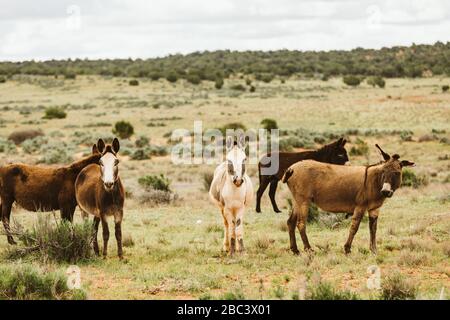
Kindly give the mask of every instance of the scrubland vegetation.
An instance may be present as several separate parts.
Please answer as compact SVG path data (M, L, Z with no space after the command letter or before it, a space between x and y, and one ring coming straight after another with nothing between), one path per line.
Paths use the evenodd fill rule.
M116 135L121 137L120 172L127 194L123 224L124 262L111 255L106 259L94 257L90 248L92 217L86 224L76 210L74 226L60 222L58 213L32 213L15 206L12 213L19 244L15 247L8 246L5 235L0 236L0 294L2 298L70 299L139 298L145 299L174 298L199 299L416 299L450 297L450 255L450 128L450 96L445 88L449 83L446 55L448 43L377 51L357 49L350 52L302 53L283 51L268 53L211 52L149 60L0 63L0 72L6 81L0 84L0 165L12 162L49 165L68 163L90 153L92 145L100 138L110 141ZM293 151L318 147L341 136L348 138L347 148L352 165L374 163L381 160L373 145L378 142L385 150L415 162L417 166L404 172L403 186L382 208L378 224L378 255L370 254L367 217L363 220L355 239L353 253L345 256L343 249L350 221L344 214L326 214L312 206L307 229L315 254L290 255L286 223L291 194L282 184L276 198L283 212L278 215L272 212L267 196L263 197L262 214L254 213L254 203L248 208L245 218L246 253L230 258L221 252L223 235L222 218L216 207L209 202L207 193L214 165L173 165L169 154L174 143L168 139L175 128L193 129L193 120L202 120L203 131L209 128L280 128L280 149ZM71 263L81 268L81 290L66 289L64 272ZM381 280L379 289L367 289L368 270L374 266L379 267ZM256 188L258 184L256 163L250 163L247 168ZM345 84L342 76L357 76L360 84L353 87ZM115 252L115 241L110 241L110 252ZM186 71L189 64L196 75ZM223 60L219 70L212 68Z

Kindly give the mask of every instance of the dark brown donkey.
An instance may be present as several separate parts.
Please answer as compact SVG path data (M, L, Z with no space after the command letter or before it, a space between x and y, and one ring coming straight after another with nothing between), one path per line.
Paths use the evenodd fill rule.
M97 238L98 229L100 221L102 222L103 240L103 256L107 257L107 248L109 237L109 229L107 221L107 216L114 216L115 226L115 235L117 242L118 254L119 258L123 258L121 225L123 217L124 196L125 192L119 175L117 153L120 148L119 142L116 137L111 145L105 145L104 141L100 139L97 144L97 148L93 148L93 153L100 155L99 164L91 164L84 168L79 174L75 183L75 189L77 202L83 212L94 215L94 251L99 256L99 250Z
M400 161L398 153L391 156L376 145L385 160L377 164L366 166L341 166L316 162L308 160L296 163L287 170L282 181L287 183L294 199L292 212L287 222L289 231L291 249L295 254L299 253L296 243L295 234L295 227L297 226L303 242L305 250L311 250L306 233L306 224L310 203L314 203L322 210L335 213L342 212L353 212L352 222L347 242L344 247L346 253L350 253L351 245L365 211L369 212L370 248L372 252L376 253L376 232L379 209L383 204L386 198L392 197L394 191L400 187L402 178L402 167L411 166L415 164L406 160Z
M6 231L8 242L11 244L16 244L10 232L10 215L12 206L14 202L28 211L47 211L60 210L62 218L68 220L72 221L74 212L77 204L76 201L74 183L80 171L88 165L99 161L101 155L95 154L84 158L69 165L61 167L47 167L22 164L10 164L0 168L0 197L1 199L0 208L3 224Z
M273 209L277 213L281 212L277 206L275 198L278 182L281 180L286 169L296 162L308 159L329 163L341 165L345 164L349 159L345 148L346 140L343 138L340 139L324 146L317 150L298 152L290 152L268 153L262 157L258 164L259 182L259 187L257 191L256 204L256 212L261 212L260 204L261 202L261 198L267 187L270 183L269 195ZM275 173L271 174L265 174L261 171L271 166L272 162L278 160L279 166Z

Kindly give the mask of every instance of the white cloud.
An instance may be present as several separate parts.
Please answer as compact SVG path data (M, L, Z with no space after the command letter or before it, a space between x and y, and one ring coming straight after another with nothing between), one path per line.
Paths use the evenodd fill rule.
M315 50L348 49L359 47L379 48L383 46L408 45L412 43L432 43L436 41L449 41L450 19L450 2L443 0L358 1L353 0L316 1L284 0L250 0L246 1L230 0L184 0L126 0L65 0L53 1L49 0L31 1L7 1L0 12L0 60L78 58L154 57L178 52L185 53L196 51L221 49L244 50L269 50L284 49Z

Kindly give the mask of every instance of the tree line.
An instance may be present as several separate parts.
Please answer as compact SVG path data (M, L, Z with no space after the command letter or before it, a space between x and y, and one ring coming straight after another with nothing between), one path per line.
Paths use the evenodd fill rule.
M164 57L147 59L102 59L98 60L80 59L10 62L6 61L0 62L0 76L9 77L18 74L62 76L69 78L74 78L78 75L97 75L121 77L149 78L153 80L164 78L171 82L175 82L179 79L185 79L195 84L205 80L217 82L234 74L252 75L256 80L270 82L274 77L286 78L294 75L311 76L319 75L325 80L331 76L353 75L358 76L375 76L388 78L397 77L407 77L411 78L434 75L445 75L450 76L450 42L444 43L438 42L432 45L418 45L414 44L408 47L400 46L376 50L359 48L348 51L339 50L327 51L302 51L288 50L266 51L234 51L226 50L195 52L187 55L177 54Z

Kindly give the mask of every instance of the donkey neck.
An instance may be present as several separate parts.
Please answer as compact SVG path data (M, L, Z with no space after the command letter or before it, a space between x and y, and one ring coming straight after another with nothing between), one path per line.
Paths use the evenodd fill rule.
M368 200L377 200L382 198L380 191L382 183L382 164L376 164L378 165L367 166L365 172L364 183L364 187L366 194Z
M68 169L77 174L84 168L89 164L98 163L101 157L101 154L94 154L74 162L73 163L69 165Z
M293 153L292 157L296 162L301 160L310 159L316 160L319 161L320 156L317 150L308 150L308 151L304 151Z

